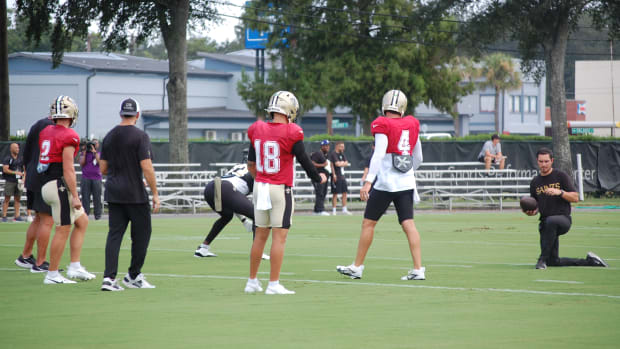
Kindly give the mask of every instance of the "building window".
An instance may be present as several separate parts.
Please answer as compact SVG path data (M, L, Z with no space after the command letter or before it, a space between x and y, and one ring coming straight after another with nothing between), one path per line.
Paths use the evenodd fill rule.
M519 95L512 95L510 99L510 112L515 113L520 113L521 109L521 96Z
M526 113L536 114L538 110L537 109L537 96L527 96L526 99L527 100L527 104L524 109Z
M205 130L205 139L209 141L212 141L217 140L217 132L214 130Z
M480 112L494 112L495 110L495 96L493 95L480 95Z

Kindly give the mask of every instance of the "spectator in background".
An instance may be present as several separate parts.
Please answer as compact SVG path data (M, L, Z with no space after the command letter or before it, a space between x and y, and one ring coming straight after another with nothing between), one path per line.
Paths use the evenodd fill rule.
M96 138L88 142L80 154L79 163L82 169L82 176L80 185L81 191L81 200L87 217L90 213L90 200L92 195L94 210L94 214L95 220L100 220L102 213L102 203L101 199L102 187L102 176L99 163L100 161L99 142Z
M501 149L500 138L497 134L493 134L490 140L485 142L478 156L478 161L484 163L486 171L490 170L491 162L494 162L495 164L499 164L499 169L503 170L505 165L505 158L502 153Z
M344 142L336 142L335 150L329 154L328 158L331 163L332 169L332 180L331 184L332 200L332 214L337 215L337 198L338 194L341 194L342 206L342 211L344 214L351 215L346 206L347 204L347 195L348 189L347 182L344 176L344 167L351 165L347 160L344 154L345 147Z
M369 171L371 159L372 159L372 152L371 155L363 160L362 164L363 170L363 174L361 180L361 185L363 186ZM372 151L374 154L375 146L373 143L371 147L372 149Z
M329 177L331 168L329 160L327 158L330 148L330 141L326 139L320 142L321 147L319 151L312 153L310 158L317 171L324 174L328 179ZM328 182L323 183L312 181L312 183L315 189L315 197L314 214L316 215L329 216L329 213L325 211L324 205L327 192Z
M8 222L7 213L11 197L12 195L14 198L14 208L15 210L14 221L24 221L20 216L20 207L21 191L19 183L24 175L24 170L25 170L22 157L19 154L19 145L13 142L10 146L10 153L2 162L2 175L5 182L2 222Z

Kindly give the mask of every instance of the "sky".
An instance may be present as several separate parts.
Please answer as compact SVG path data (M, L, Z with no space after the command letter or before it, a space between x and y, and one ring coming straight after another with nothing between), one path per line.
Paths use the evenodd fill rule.
M218 24L210 24L202 31L196 34L198 36L208 36L216 41L220 43L235 40L235 35L234 28L240 21L240 20L233 18L221 16L222 21ZM247 0L213 0L219 4L216 5L217 9L220 14L238 17L241 15L243 8L239 7L244 5ZM15 0L8 0L6 5L10 8L15 8ZM96 25L92 27L92 31L98 31ZM225 5L227 4L233 4L231 5Z

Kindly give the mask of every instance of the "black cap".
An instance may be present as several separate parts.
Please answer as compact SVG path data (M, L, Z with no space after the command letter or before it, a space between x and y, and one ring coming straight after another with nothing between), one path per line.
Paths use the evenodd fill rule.
M131 98L130 98L123 100L121 104L120 115L123 116L134 116L140 113L140 108L139 103L135 100Z

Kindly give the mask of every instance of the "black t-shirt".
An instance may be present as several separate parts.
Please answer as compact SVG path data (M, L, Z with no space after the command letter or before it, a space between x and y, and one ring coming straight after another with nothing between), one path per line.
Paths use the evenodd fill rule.
M338 177L342 177L343 175L342 167L340 167L336 166L336 162L342 161L346 161L347 160L344 154L345 153L339 153L335 151L332 151L329 155L329 159L332 163L334 167L336 176Z
M151 145L149 136L144 132L134 126L116 126L103 139L100 158L108 162L108 168L107 177L105 185L105 200L110 203L127 204L135 204L148 203L148 197L143 180L143 174L140 162L146 159L152 159Z
M24 164L26 167L26 180L25 185L28 190L40 193L42 184L36 169L39 159L40 152L39 143L39 135L41 131L49 125L53 125L52 121L46 117L39 120L30 128L23 151L23 156Z
M2 169L7 164L10 171L17 171L22 172L24 167L23 160L18 154L17 158L13 158L10 154L2 161ZM16 183L17 179L16 175L11 173L5 173L2 170L2 176L6 182L11 182Z
M541 220L546 217L556 215L561 215L570 216L571 211L571 207L570 203L559 196L549 196L544 193L544 190L548 188L554 188L562 190L566 192L576 192L576 189L571 178L565 173L554 168L549 175L545 176L539 175L533 178L530 184L530 195L536 199L538 203L538 208Z
M310 157L313 162L320 164L324 164L327 160L324 153L320 150L319 151L313 152ZM326 169L325 167L316 167L316 168L319 173L323 173L327 175L329 175L329 173Z

